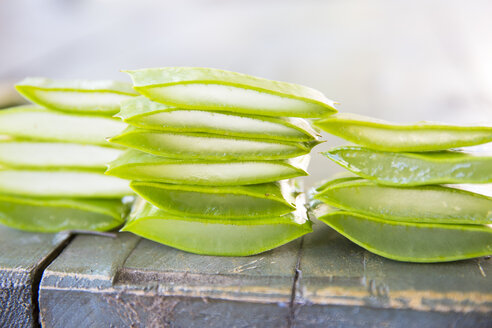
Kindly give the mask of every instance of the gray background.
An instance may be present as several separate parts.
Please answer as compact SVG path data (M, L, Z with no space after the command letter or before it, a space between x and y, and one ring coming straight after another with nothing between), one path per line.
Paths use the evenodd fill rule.
M341 103L340 110L401 122L436 120L454 123L492 122L492 1L415 1L358 0L320 1L313 0L295 1L266 0L234 1L205 0L199 1L121 1L2 0L0 4L0 80L3 97L10 96L12 83L26 76L46 76L56 78L116 79L130 80L118 70L162 66L206 66L227 69L274 79L304 84L320 90ZM329 176L340 169L317 153L344 142L334 137L328 137L328 142L315 148L307 184Z

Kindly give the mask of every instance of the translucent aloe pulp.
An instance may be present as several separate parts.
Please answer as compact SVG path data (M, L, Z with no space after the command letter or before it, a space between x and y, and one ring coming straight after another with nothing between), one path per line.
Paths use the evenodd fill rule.
M19 197L4 195L0 195L0 223L13 228L29 231L38 232L57 232L67 230L82 230L105 231L114 229L123 224L125 218L129 211L129 204L122 202L120 199L108 200L53 198L44 199L27 197Z
M0 141L0 164L11 167L22 168L74 168L97 169L101 170L106 168L106 164L121 155L123 151L115 148L71 143L49 142L38 142L9 140L7 141Z
M92 116L60 112L47 109L42 107L28 105L10 108L0 111L0 134L3 134L19 138L32 139L39 141L46 141L67 142L96 145L111 146L105 139L109 136L115 135L121 132L126 128L126 124L117 119L99 116Z
M302 203L297 212L286 215L266 218L228 219L200 219L193 217L176 216L159 209L140 199L133 210L127 223L121 231L128 231L148 239L182 250L198 254L224 256L247 256L263 252L282 245L312 231L310 222L307 218L305 211L299 210L303 208Z
M291 183L286 181L264 184L241 186L229 186L225 187L215 186L208 187L204 186L180 185L167 184L152 182L133 181L130 185L135 192L153 205L171 214L197 217L202 218L222 218L231 219L238 218L243 219L247 218L268 217L287 214L295 210L294 202L296 189Z
M359 145L377 150L396 152L417 152L446 150L452 148L470 146L482 144L492 141L492 126L462 126L446 125L441 123L425 122L408 125L400 125L380 120L348 113L338 113L316 121L315 120L314 125L327 132Z
M492 228L488 226L447 224L411 223L391 221L349 212L328 210L324 215L318 216L318 219L325 223L355 243L371 252L397 261L416 262L443 262L467 259L483 256L492 255Z
M379 217L383 219L405 222L421 222L448 224L492 224L492 198L479 194L454 188L442 186L431 186L409 187L404 188L379 185L370 181L359 179L355 180L334 182L321 190L314 197L332 206L365 215Z
M63 111L97 114L110 115L116 114L119 110L121 101L126 100L139 94L134 91L129 83L114 81L62 80L53 80L45 78L27 78L16 85L16 90L29 100L37 104L50 108Z
M0 170L0 193L22 196L43 197L112 198L120 198L127 195L133 195L133 191L129 188L129 181L104 175L103 172L79 170L54 170L32 169L14 169L4 168Z
M316 141L319 135L306 120L298 118L274 117L246 115L235 113L186 109L178 108L151 101L147 97L140 96L122 102L120 112L117 116L121 117L125 123L141 128L155 130L177 132L202 132L241 137L303 142Z
M133 150L128 150L116 160L109 164L106 174L130 180L152 181L179 184L219 186L244 185L265 183L307 175L306 168L309 162L309 154L288 160L266 161L232 161L228 162L220 161L186 160L179 160L162 157Z
M258 115L273 116L312 117L318 117L335 112L334 103L318 91L307 87L290 83L269 80L238 73L216 69L208 68L176 67L157 68L126 71L132 78L135 89L143 95L155 101L182 108L225 111Z
M327 157L343 167L362 177L373 180L380 184L414 186L419 185L449 183L487 183L492 182L492 153L484 152L478 150L470 151L464 150L421 153L398 153L378 151L356 146L342 146L323 153Z
M250 139L217 135L205 133L175 133L141 129L132 127L128 127L122 134L112 137L109 141L116 144L153 154L169 158L184 159L224 160L270 160L291 158L307 154L318 142L304 143L299 143L258 139Z

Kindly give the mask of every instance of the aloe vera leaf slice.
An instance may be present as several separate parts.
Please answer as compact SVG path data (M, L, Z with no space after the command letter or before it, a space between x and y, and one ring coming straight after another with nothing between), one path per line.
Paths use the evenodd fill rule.
M351 181L359 180L363 179L363 178L356 176L345 176L336 178L332 179L329 179L320 183L321 184L314 189L318 193L322 191L327 188L343 183Z
M422 153L398 153L377 151L357 146L345 146L335 148L323 153L327 157L345 168L362 177L387 185L401 185L412 186L430 184L455 183L492 183L492 153L483 152L449 151Z
M134 194L129 186L129 182L119 178L107 176L101 172L74 170L57 170L29 169L13 169L5 168L0 170L0 193L22 196L43 197L108 198L119 198L128 195Z
M130 126L120 134L109 139L110 142L168 158L187 159L224 160L262 160L283 159L295 157L302 155L308 154L315 143L304 143L284 142L261 139L249 139L211 134L203 133L175 133L141 129Z
M108 115L116 114L120 108L120 102L131 98L139 94L132 89L132 84L126 82L103 80L98 81L80 80L53 80L45 78L35 78L31 77L23 80L16 85L17 91L29 100L35 103L46 107L64 111Z
M370 216L374 216L389 220L393 220L405 222L423 222L447 224L492 224L492 198L479 194L463 190L441 186L431 186L409 187L404 188L379 185L373 182L365 180L355 180L334 184L324 189L314 197L334 207Z
M26 197L19 197L4 195L0 195L0 223L10 227L22 230L37 232L57 232L67 230L81 230L104 231L111 230L123 224L125 218L129 211L129 204L119 199L104 200L59 198L49 199L45 199Z
M34 139L41 141L51 141L81 143L97 145L110 146L106 139L107 137L118 134L125 129L126 125L120 120L107 117L97 116L92 116L59 112L36 106L27 105L10 108L0 111L0 134L5 134L19 138Z
M304 142L317 140L319 133L313 129L309 122L300 118L257 116L234 113L198 110L182 109L154 102L145 97L139 96L122 102L120 111L117 115L126 123L141 128L177 132L203 132L242 137Z
M307 195L309 202L308 207L315 207L319 205L322 201L315 197L319 193L325 189L334 185L345 182L358 180L363 178L357 176L353 176L348 172L341 172L335 175L332 179L328 179L318 182L315 186L308 190Z
M0 141L0 164L11 167L20 168L75 168L98 169L106 169L106 163L116 159L124 151L115 148L69 143L40 142L22 141L10 140L12 141Z
M301 203L297 211L283 216L277 216L265 218L227 219L201 219L194 217L175 216L156 207L144 201L138 201L122 231L128 231L148 239L182 250L198 254L222 256L246 256L260 253L285 244L312 231L311 225Z
M409 125L401 125L354 114L346 113L338 113L313 122L315 125L327 132L359 145L378 150L396 152L413 152L446 150L452 148L470 146L482 144L492 141L492 126L463 126L447 125L442 123L426 122L422 122Z
M306 168L309 162L309 154L288 160L268 161L233 161L229 162L219 161L187 160L176 160L141 152L136 150L127 150L123 155L109 164L106 174L130 180L152 181L179 184L219 186L234 185L244 185L265 183L307 175Z
M373 253L398 261L417 262L442 262L460 260L490 255L492 254L492 228L488 226L474 225L411 223L391 221L344 211L334 211L317 218L353 242Z
M288 181L244 186L200 186L167 184L152 182L132 181L130 186L137 194L155 206L174 215L180 215L204 218L229 218L264 217L282 215L292 212L295 208L294 188Z
M131 76L135 88L138 92L152 100L173 106L184 108L226 111L241 113L271 116L309 117L320 117L335 112L334 103L318 91L304 86L290 83L274 81L233 72L209 68L175 67L166 67L126 71Z

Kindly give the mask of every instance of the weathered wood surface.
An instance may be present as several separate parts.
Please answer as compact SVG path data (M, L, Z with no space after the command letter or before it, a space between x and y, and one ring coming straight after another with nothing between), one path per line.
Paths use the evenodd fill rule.
M38 284L45 265L58 253L60 249L69 238L69 234L38 234L22 232L17 230L10 229L0 225L0 327L5 328L32 327L37 326L38 309L37 308L37 300Z
M492 323L492 260L482 259L440 264L414 264L391 261L372 254L353 244L323 224L316 223L316 232L276 250L255 256L240 258L224 258L193 255L124 233L115 238L95 236L78 236L45 271L40 286L40 316L43 327L288 327L431 327L442 326L465 327L490 327Z
M256 256L237 258L199 256L183 252L126 234L121 234L116 239L94 236L78 236L71 244L45 271L40 288L40 316L43 327L159 327L164 326L187 327L242 327L247 326L284 327L289 319L289 308L300 241L296 241L270 252Z
M299 268L302 278L298 280L296 287L295 312L296 324L301 327L322 327L328 325L335 327L448 327L492 327L492 260L488 258L437 264L417 264L392 261L373 254L354 244L322 223L318 221L315 225L315 233L305 236Z

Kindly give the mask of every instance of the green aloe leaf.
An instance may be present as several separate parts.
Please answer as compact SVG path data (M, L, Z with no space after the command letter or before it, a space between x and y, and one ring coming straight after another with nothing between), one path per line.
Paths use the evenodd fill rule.
M303 119L295 118L256 116L224 112L183 109L174 107L151 101L147 97L140 96L122 102L120 112L117 116L121 117L128 124L141 128L175 132L198 132L213 133L232 136L242 137L304 142L315 141L319 135L311 126L309 122Z
M397 261L418 262L442 262L460 260L483 256L492 255L492 228L488 226L447 224L410 223L391 221L344 211L333 211L318 217L322 221L355 243L371 252Z
M227 111L241 113L271 116L311 117L320 117L335 112L334 103L318 91L304 86L290 83L274 81L233 72L209 68L172 67L125 71L131 76L136 90L152 100L176 107L196 109Z
M408 152L433 151L444 150L452 148L470 146L487 143L492 141L492 126L460 126L448 125L440 123L424 122L408 125L400 125L353 114L345 113L338 113L314 122L314 125L327 132L359 145L378 150L397 152Z
M96 114L111 115L116 114L119 110L121 101L131 98L139 94L132 89L131 83L115 81L62 80L53 80L45 78L31 78L25 79L16 85L17 91L29 100L35 103L46 107L64 111Z
M349 170L358 175L385 185L403 185L410 186L430 184L453 183L487 183L492 182L492 153L485 151L450 151L419 153L403 153L383 152L355 146L345 146L333 149L323 154L330 159Z
M104 231L111 230L122 225L129 210L129 204L119 199L109 200L91 200L58 198L60 199L44 199L24 197L16 197L4 195L0 195L0 223L13 228L30 231L39 232L57 232L67 230L81 230Z
M69 143L45 142L35 142L25 141L10 140L6 141L0 141L0 164L11 167L22 168L73 168L102 169L106 168L106 164L121 155L123 151L115 148Z
M365 180L353 180L351 181L340 181L326 187L318 193L314 197L332 206L365 215L379 217L383 219L407 222L423 222L449 224L492 224L492 198L476 193L464 190L442 186L396 187L379 185L373 182Z
M247 256L263 252L282 245L312 231L311 224L302 208L301 203L298 211L282 216L276 216L267 218L223 219L201 219L193 217L176 216L157 208L144 201L138 201L122 231L128 231L148 239L182 250L198 254L224 256Z
M351 181L360 180L363 178L356 176L341 176L343 177L339 177L325 181L323 181L314 189L316 193L320 192L329 187L342 183L348 182Z
M309 162L309 154L288 160L268 161L232 161L228 162L220 161L186 160L179 160L166 158L134 150L127 150L123 155L109 164L106 174L130 180L152 181L179 184L204 185L215 186L256 184L270 182L307 175L306 168Z
M14 107L0 111L0 134L8 135L19 138L34 139L44 141L52 141L80 143L106 146L110 145L106 140L107 137L118 134L125 129L126 124L117 119L99 116L92 116L59 112L36 106L29 105Z
M317 142L306 143L284 142L261 139L249 139L211 134L203 133L175 133L141 129L133 127L128 127L122 134L112 137L109 141L123 146L140 150L149 153L169 158L184 159L227 160L262 160L283 159L295 157L309 153L311 149Z
M207 218L225 218L229 219L255 217L265 217L282 215L292 212L295 208L295 188L286 181L272 183L242 186L210 186L176 185L152 182L134 181L129 185L140 196L155 206L171 214Z
M31 169L16 169L4 168L0 170L0 193L23 196L44 197L109 198L119 198L124 196L133 194L128 181L114 177L106 176L102 172L75 170L55 170Z

